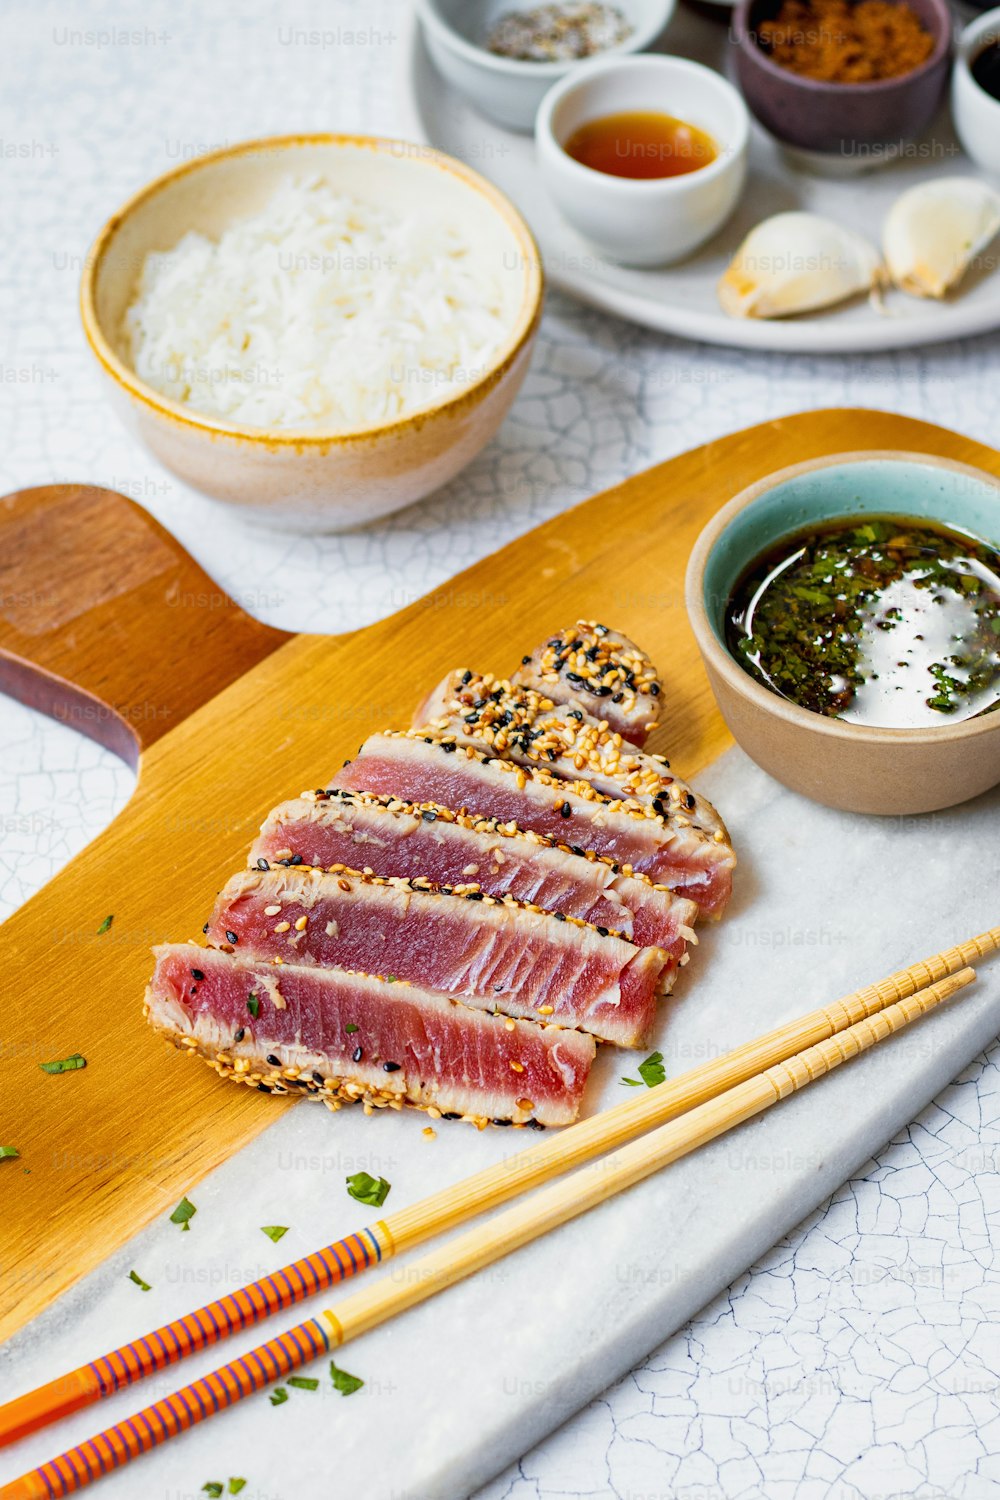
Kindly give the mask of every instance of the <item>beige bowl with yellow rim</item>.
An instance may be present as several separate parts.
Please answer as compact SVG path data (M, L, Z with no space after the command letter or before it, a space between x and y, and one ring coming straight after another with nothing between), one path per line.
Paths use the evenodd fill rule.
M262 139L219 150L173 169L136 194L104 225L88 258L80 287L85 336L109 383L114 405L130 429L161 463L191 485L271 526L332 531L371 522L429 494L452 479L493 438L524 379L540 317L543 281L537 248L527 225L504 195L464 164L423 145L373 137L325 134ZM245 427L163 396L137 376L128 361L123 321L147 253L169 249L191 229L216 239L232 222L262 209L282 182L297 174L321 173L334 189L424 220L455 222L499 284L506 337L483 368L465 372L458 388L428 399L395 421L349 431Z

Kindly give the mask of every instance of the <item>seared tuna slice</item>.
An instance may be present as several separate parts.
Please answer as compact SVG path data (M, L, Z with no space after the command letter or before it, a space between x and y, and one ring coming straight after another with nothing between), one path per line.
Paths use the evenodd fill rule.
M446 894L417 882L368 876L356 871L334 874L305 869L247 871L233 877L220 894L208 928L209 941L260 958L279 958L283 963L345 968L389 978L402 978L467 1000L470 1005L579 1028L619 1045L641 1046L653 1017L657 994L668 988L677 960L659 948L642 948L573 919L540 913L505 898Z
M722 835L710 836L692 826L683 827L675 820L669 824L651 808L627 799L605 799L587 781L564 782L540 767L522 767L459 742L454 734L437 732L373 734L363 745L357 757L333 777L332 785L344 789L360 789L416 802L429 801L519 826L575 847L611 858L625 874L639 872L696 902L702 915L719 916L730 897L735 856Z
M559 778L588 780L604 797L630 799L652 808L669 823L690 824L713 836L719 832L728 843L727 832L716 809L673 773L664 757L647 754L622 741L622 737L580 710L557 707L551 700L531 689L517 688L488 674L483 677L466 671L450 673L421 705L413 727L452 731L460 742L476 743L489 753L527 765L541 765Z
M574 626L551 637L523 660L511 679L514 685L538 690L555 703L583 710L640 748L659 719L662 685L653 663L637 645L622 634L594 621L579 621Z
M538 834L430 804L419 805L367 793L335 790L305 793L302 798L281 804L270 814L249 854L250 866L288 864L293 859L310 866L360 868L380 876L424 877L439 885L513 898L549 911L557 911L612 930L642 946L660 946L680 960L697 916L697 906L641 876L617 875L607 860L583 856Z
M181 1048L201 1054L221 1075L271 1093L320 1097L332 1108L360 1099L367 1107L400 1107L404 1102L428 1109L435 1119L442 1114L471 1117L481 1126L489 1121L559 1125L574 1121L595 1051L594 1042L584 1034L528 1021L507 1022L424 988L331 969L271 964L186 943L155 948L156 969L146 994L146 1016L152 1026Z

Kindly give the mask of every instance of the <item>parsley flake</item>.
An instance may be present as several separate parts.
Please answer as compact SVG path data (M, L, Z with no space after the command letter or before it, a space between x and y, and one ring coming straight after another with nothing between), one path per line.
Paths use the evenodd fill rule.
M288 1226L283 1226L273 1225L271 1226L263 1226L261 1231L270 1238L276 1244L288 1231Z
M360 1378L338 1368L331 1360L330 1371L334 1387L344 1396L348 1396L362 1388L365 1382Z
M375 1178L365 1171L361 1171L345 1178L349 1195L357 1201L370 1206L381 1206L387 1198L391 1185L384 1177Z
M197 1211L196 1207L184 1196L170 1216L170 1222L181 1225L183 1230L189 1230L190 1221Z
M97 935L102 935L108 931L111 927L114 919L114 914L109 914L104 919L97 930Z
M147 1292L151 1290L151 1285L145 1282L134 1269L129 1272L129 1279L143 1291Z
M639 1087L643 1084L651 1088L657 1086L665 1081L665 1070L662 1054L658 1051L653 1053L638 1066L639 1079L623 1077L621 1082L626 1085Z
M274 1406L278 1406L285 1403L289 1400L288 1392L284 1387L278 1386L270 1393L270 1403Z
M313 1391L317 1390L320 1382L317 1378L293 1376L288 1378L288 1384L297 1389Z
M248 995L247 1008L251 1016L255 1019L259 1016L260 1003L259 998L254 992Z

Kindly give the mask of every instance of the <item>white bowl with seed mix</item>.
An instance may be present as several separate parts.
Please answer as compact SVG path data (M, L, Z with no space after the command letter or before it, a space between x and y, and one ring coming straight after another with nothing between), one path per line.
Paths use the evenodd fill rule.
M562 0L562 4L533 0L415 0L429 56L443 77L484 114L508 127L525 132L532 130L538 108L547 90L588 57L640 52L650 47L666 27L675 10L676 0Z

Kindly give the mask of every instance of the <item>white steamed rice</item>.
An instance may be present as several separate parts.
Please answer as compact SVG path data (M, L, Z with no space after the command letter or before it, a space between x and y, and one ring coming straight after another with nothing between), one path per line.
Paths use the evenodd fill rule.
M147 254L124 325L128 354L136 374L161 394L206 414L251 427L343 431L391 422L474 383L486 373L507 332L498 277L480 261L455 225L409 216L335 192L321 176L283 182L263 211L230 225L216 242L190 231L170 251Z

